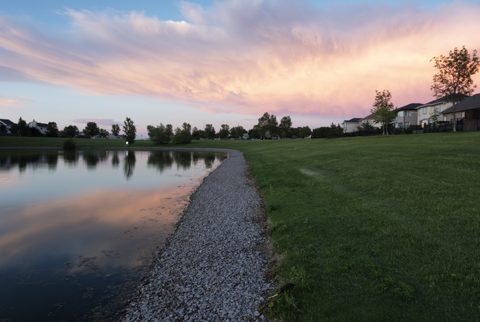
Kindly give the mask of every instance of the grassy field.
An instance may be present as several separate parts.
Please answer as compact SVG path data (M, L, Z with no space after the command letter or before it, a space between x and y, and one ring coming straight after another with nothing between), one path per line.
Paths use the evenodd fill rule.
M206 146L235 148L245 153L252 173L264 198L270 222L270 232L280 260L275 272L281 284L293 283L293 287L281 293L271 305L271 312L287 321L479 321L480 314L480 133L458 133L320 140L258 141L237 142L231 141L194 143L192 147Z

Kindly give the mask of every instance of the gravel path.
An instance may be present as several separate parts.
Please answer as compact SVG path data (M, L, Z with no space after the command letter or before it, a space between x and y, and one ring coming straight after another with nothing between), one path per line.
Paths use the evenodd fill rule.
M264 319L258 310L268 292L273 288L272 282L266 279L265 274L269 260L265 252L267 241L265 236L260 197L247 176L246 162L242 154L236 151L229 151L229 158L206 178L191 198L191 202L169 243L154 266L148 281L141 288L139 296L128 309L125 321L216 321L220 320L247 321Z

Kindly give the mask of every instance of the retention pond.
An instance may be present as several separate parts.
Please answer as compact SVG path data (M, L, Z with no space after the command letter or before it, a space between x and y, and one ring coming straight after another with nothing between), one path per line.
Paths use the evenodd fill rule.
M0 321L116 320L130 298L135 295L137 288L156 254L164 244L168 235L172 233L183 209L187 206L190 195L201 182L202 178L219 165L226 155L221 153L149 151L108 151L104 152L86 152L66 154L54 152L34 153L0 151Z

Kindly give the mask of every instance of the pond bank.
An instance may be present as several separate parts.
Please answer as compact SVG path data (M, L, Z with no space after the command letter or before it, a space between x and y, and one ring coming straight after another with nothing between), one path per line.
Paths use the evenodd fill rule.
M191 198L191 202L167 246L155 262L151 273L146 282L140 289L138 298L133 301L128 309L125 320L129 321L162 320L258 320L263 318L258 310L265 300L266 295L274 286L265 276L269 261L266 254L267 244L261 199L256 189L248 177L246 161L240 152L230 150L228 159L206 178Z

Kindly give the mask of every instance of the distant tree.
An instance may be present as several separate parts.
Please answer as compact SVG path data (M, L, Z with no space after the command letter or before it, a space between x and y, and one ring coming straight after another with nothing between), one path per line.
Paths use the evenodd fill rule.
M206 138L204 130L200 130L196 127L193 127L192 132L192 139L197 140L199 140L203 138Z
M205 138L213 140L215 137L215 129L212 124L206 124L204 132L205 132Z
M79 129L74 125L70 125L65 127L64 128L62 132L62 136L65 137L74 137L78 135L79 133Z
M59 135L59 131L56 122L49 122L47 125L47 129L46 136L51 137L58 137Z
M284 138L291 137L291 133L290 131L292 124L292 122L290 116L283 116L281 120L279 126L279 131L280 137Z
M102 138L107 138L109 136L109 132L108 131L104 129L100 129L99 132L98 136L100 136Z
M191 143L192 139L191 130L191 125L187 123L183 123L182 128L176 128L174 137L173 138L173 143L176 144L186 144Z
M97 135L100 133L100 129L99 128L95 122L88 122L86 126L83 131L86 137L92 137Z
M391 100L392 96L390 91L386 90L378 91L377 89L374 103L371 112L373 115L375 123L381 123L382 125L383 135L388 135L388 128L390 124L396 117L396 113L394 110L394 106Z
M229 125L226 124L222 124L220 129L218 135L221 139L227 139L229 137L230 133L230 129Z
M27 124L25 120L24 120L20 117L18 122L15 128L14 128L16 136L28 136L30 132Z
M171 124L167 124L166 126L161 123L159 126L150 126L152 125L147 126L147 130L149 138L157 145L166 144L170 143L171 140L173 135L172 126Z
M128 117L127 117L123 125L123 130L125 139L128 144L132 144L135 142L136 134L136 128L133 121Z
M297 127L293 128L293 126L290 130L291 136L293 138L304 138L308 137L312 134L312 130L307 126L303 126L305 127Z
M236 139L238 139L242 138L245 133L247 133L247 131L241 126L235 126L230 129L230 136Z
M117 136L117 138L120 134L120 126L117 124L112 124L111 133L113 136Z
M338 126L333 123L328 127L322 127L314 129L313 128L312 134L312 138L332 138L341 137L343 133L343 129L339 124Z
M262 131L258 124L256 125L254 125L253 128L248 131L249 137L253 139L261 139L262 137Z
M277 135L278 130L277 125L278 127L278 123L275 115L271 115L267 112L265 112L258 120L258 128L260 129L261 133L261 138L270 138Z
M472 76L478 72L479 68L480 60L475 49L471 55L464 46L460 50L456 46L454 50L449 52L448 56L441 55L432 58L437 72L433 77L433 84L431 87L435 97L440 98L444 97L449 101L453 103L453 109L455 112L455 104L467 96L472 94L476 86L473 81ZM453 131L456 132L456 114L454 111L453 116Z

